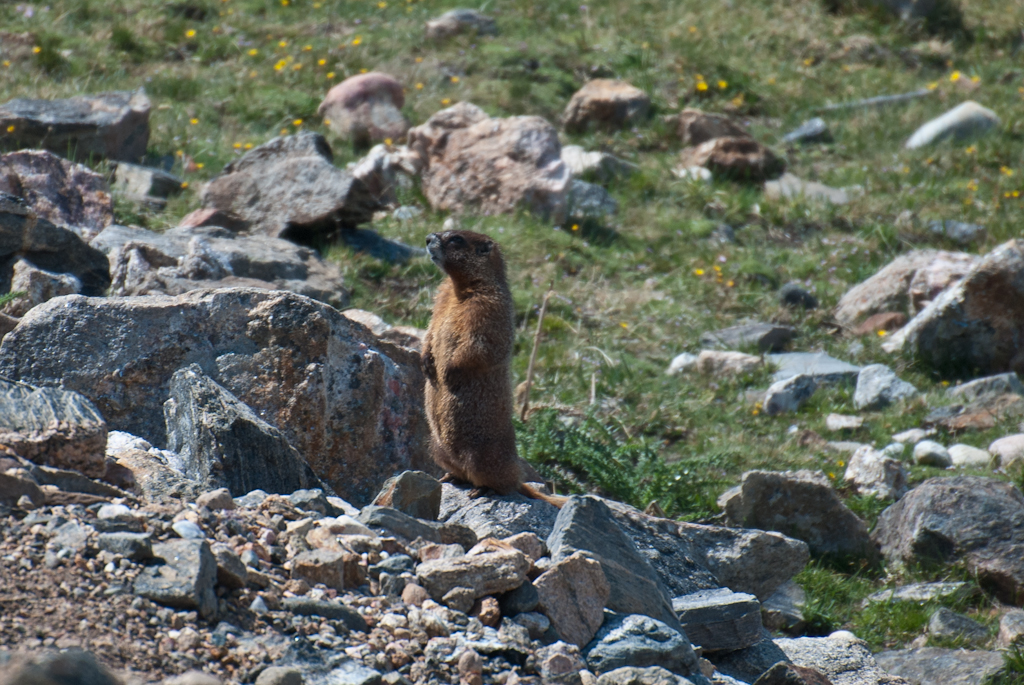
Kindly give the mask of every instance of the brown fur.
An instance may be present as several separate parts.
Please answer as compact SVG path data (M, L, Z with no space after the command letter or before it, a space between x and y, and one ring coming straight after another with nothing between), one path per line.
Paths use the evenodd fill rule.
M424 340L422 356L426 378L426 413L431 432L431 450L434 460L455 479L470 483L479 490L488 488L502 495L516 492L560 506L565 498L551 497L524 484L522 462L518 457L512 420L513 408L510 367L515 335L513 303L500 246L485 235L467 231L448 231L428 236L426 243L432 259L448 276L437 293L431 320Z

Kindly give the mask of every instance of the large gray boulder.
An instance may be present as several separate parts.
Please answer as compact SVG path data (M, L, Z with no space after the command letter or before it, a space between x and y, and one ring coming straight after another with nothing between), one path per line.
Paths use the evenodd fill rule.
M179 295L192 290L226 287L252 287L273 290L287 290L320 300L340 309L348 303L349 294L338 266L321 258L314 250L282 239L258 235L242 235L220 227L177 227L159 234L141 228L112 225L91 241L90 245L108 255L112 280L111 289L113 295L145 295L158 294Z
M434 471L426 453L427 429L422 406L422 375L417 354L380 340L327 305L291 293L241 288L191 292L177 297L91 298L72 296L54 299L33 309L0 344L0 374L15 380L72 389L91 399L112 428L136 435L161 448L168 444L162 406L169 395L171 378L178 369L193 364L282 432L318 477L345 499L362 505L369 502L389 475L409 468Z
M1001 245L989 253L958 282L944 291L882 346L888 352L907 351L934 368L953 373L978 375L1012 371L1024 373L1024 240L1015 239Z
M74 277L82 294L99 296L105 294L110 284L109 267L105 256L85 243L76 233L56 225L35 213L24 199L0 192L0 294L9 292L14 281L16 265L20 260L37 269L54 274L66 274Z
M445 483L442 487L442 497L438 520L448 523L465 525L473 530L481 540L488 537L504 538L525 532L533 532L543 539L551 533L559 512L555 506L541 500L529 498L517 493L501 496L491 495L471 499L467 490Z
M80 293L82 285L78 278L71 274L56 273L37 268L33 264L21 257L16 257L10 270L9 293L22 293L0 307L0 312L11 317L20 317L33 307L55 297Z
M716 590L707 590L675 598L673 606L688 637L692 644L700 646L704 652L731 651L750 647L762 639L761 605L754 596L744 593L736 593L722 587Z
M698 660L689 640L684 633L646 615L619 615L608 612L604 623L594 638L584 649L583 654L590 669L598 673L604 673L618 668L660 666L670 671L687 675L698 672Z
M642 614L662 621L674 630L682 630L672 606L670 594L658 574L639 552L634 544L618 525L609 508L600 498L589 496L574 496L569 499L559 513L547 542L552 560L556 562L569 557L579 551L587 552L599 561L612 591L607 604L607 609L624 614Z
M369 222L377 203L363 183L347 172L333 166L333 154L326 140L319 134L306 132L272 139L225 166L221 173L207 184L202 194L202 207L217 210L240 219L250 232L305 243Z
M91 96L78 96L62 100L30 99L14 99L0 106L0 146L23 148L44 148L63 155L71 155L79 159L97 157L121 161L136 162L145 155L149 139L149 116L151 104L143 90L134 92L126 91L107 92Z
M0 444L36 464L76 470L93 477L102 477L106 471L105 454L108 430L105 421L92 403L81 394L53 387L37 387L0 378Z
M258 417L251 409L206 375L198 365L194 364L175 371L169 383L170 398L163 404L169 449L182 455L186 466L185 475L210 490L225 486L233 496L239 497L259 488L270 493L289 494L297 490L323 486L313 472L280 431Z
M981 585L1007 603L1024 602L1024 496L1011 484L986 478L962 476L953 478L932 478L913 489L899 501L881 513L872 537L888 561L899 564L915 564L928 561L945 563L962 560Z
M859 410L878 410L894 403L910 399L918 395L918 390L910 383L899 378L894 371L882 364L873 364L862 368L857 380L857 384L854 396L854 405Z
M844 504L825 475L820 472L804 471L791 472L753 471L743 474L741 485L725 493L718 502L724 508L727 522L731 525L777 531L807 543L811 552L818 555L848 556L873 559L878 555L869 537L866 524Z

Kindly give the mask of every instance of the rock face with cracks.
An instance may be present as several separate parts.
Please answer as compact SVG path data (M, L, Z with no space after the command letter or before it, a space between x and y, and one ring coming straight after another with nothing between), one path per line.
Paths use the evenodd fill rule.
M285 292L245 289L188 292L180 297L88 298L77 296L58 298L33 309L0 344L0 374L15 380L51 384L59 378L64 388L78 391L92 401L111 427L143 437L158 447L168 444L161 406L169 395L170 379L177 370L193 363L284 435L320 479L348 500L365 504L375 495L387 475L409 468L433 471L424 449L428 430L422 409L422 376L416 354L374 338L368 330L320 302Z

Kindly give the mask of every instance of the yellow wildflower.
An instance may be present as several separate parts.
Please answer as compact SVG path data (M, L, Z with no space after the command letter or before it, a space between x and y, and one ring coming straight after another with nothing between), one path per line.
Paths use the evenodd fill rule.
M461 79L457 76L452 76L449 80L453 83L458 83L460 80Z
M881 329L877 331L877 335L880 337L885 337L887 334L888 333L884 330Z
M415 87L417 90L421 90L424 88L424 84L420 82L416 84Z
M34 54L38 54L41 52L42 48L39 46L34 46L33 48L33 52Z
M287 47L288 43L286 40L280 40L277 46L282 48Z
M258 50L254 48L248 51L248 55L250 56L254 56L258 55Z
M326 63L326 59L321 59L317 61L319 66L324 66Z
M451 102L449 98L446 98L441 101L441 105L448 106Z
M192 38L196 36L196 30L194 29L190 29L186 31L186 37L191 38Z
M8 133L13 133L15 129L15 126L13 125L9 125L6 130L7 130Z
M190 120L190 124L193 125L197 125L199 122L200 121L196 118L191 118Z
M326 76L329 79L334 79L335 77L335 72L331 71L333 72L328 72Z
M624 322L620 322L620 326L624 329L628 329L628 324Z
M728 83L727 82L723 80L719 80L718 83L718 87L723 90L727 88L728 87Z
M1002 166L999 171L1004 175L1008 177L1013 176L1014 172L1013 169L1010 168L1006 166Z
M303 121L304 120L300 118L298 119L293 120L292 124L297 127L302 125Z
M698 269L694 269L693 273L697 276L702 276L706 273L703 269L697 268Z
M949 78L951 82L956 82L960 79L961 75L961 71L956 71L952 72Z
M362 40L361 36L357 36L353 39L352 44L353 46L357 46L361 44Z
M707 83L703 81L699 81L696 85L696 89L701 92L707 91L708 87Z
M187 181L183 181L180 185L180 186L182 189L186 189L189 187L189 183Z

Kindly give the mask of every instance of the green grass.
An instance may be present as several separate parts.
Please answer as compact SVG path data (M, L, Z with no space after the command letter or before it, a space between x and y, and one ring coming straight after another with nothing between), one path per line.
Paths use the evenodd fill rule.
M592 76L628 79L651 94L656 115L636 130L563 136L563 142L608 151L639 166L637 174L608 184L621 212L607 226L553 227L528 215L462 218L463 227L493 235L506 251L519 326L513 381L523 381L539 304L550 282L554 287L537 362L532 402L550 407L517 426L522 451L564 491L598 490L643 508L655 499L668 514L696 521L716 513L715 499L748 469L821 469L839 485L849 456L821 449L808 433L885 445L892 434L918 425L928 408L946 403L944 382L956 381L913 361L884 354L875 338L856 351L827 324L830 310L845 291L909 248L950 247L924 228L932 218L983 223L989 231L979 253L1021 233L1019 218L1024 200L1024 73L1019 52L1024 0L964 1L963 21L911 27L844 3L833 13L822 0L726 2L491 0L483 8L498 20L500 35L430 43L423 38L423 23L453 6L446 0L222 0L172 4L150 0L53 0L30 16L15 3L0 4L4 32L29 35L29 43L0 42L0 101L144 87L153 101L148 158L171 156L188 189L162 211L117 201L116 220L163 231L198 206L201 184L247 150L281 134L310 129L328 136L340 167L358 157L349 144L334 139L315 113L329 87L365 69L390 72L406 86L405 114L416 124L459 99L473 101L494 116L536 114L556 122L573 92ZM699 335L747 318L787 322L800 332L794 349L821 350L859 364L886 362L925 393L921 401L867 414L864 428L847 435L830 435L823 424L829 412L854 413L851 387L824 388L795 416L766 417L745 393L768 384L767 373L739 379L664 375L675 354L700 350ZM791 172L835 186L861 186L864 192L844 207L766 199L758 189L722 181L706 186L678 180L670 173L680 147L660 117L688 106L732 113L786 157ZM862 597L883 585L881 571L816 565L800 576L812 599L814 625L822 631L850 625L876 648L902 644L919 634L929 608L858 610ZM427 260L392 266L332 244L323 253L338 264L352 290L352 304L378 313L391 323L425 327L440 274ZM1003 117L999 134L974 142L907 151L901 145L918 125L966 99L976 99ZM852 109L824 114L836 142L785 149L779 139L826 104L927 88L932 96L881 109ZM401 200L426 210L412 221L380 220L372 227L386 237L417 245L448 216L430 209L418 191L402 191ZM822 302L821 310L805 313L781 309L776 288L800 280ZM981 447L1019 427L1008 418L994 429L954 438ZM849 505L872 525L883 505L842 491ZM864 60L841 49L854 36L865 36L878 47ZM737 242L719 246L706 238L722 222L735 228ZM911 466L912 483L948 472Z

